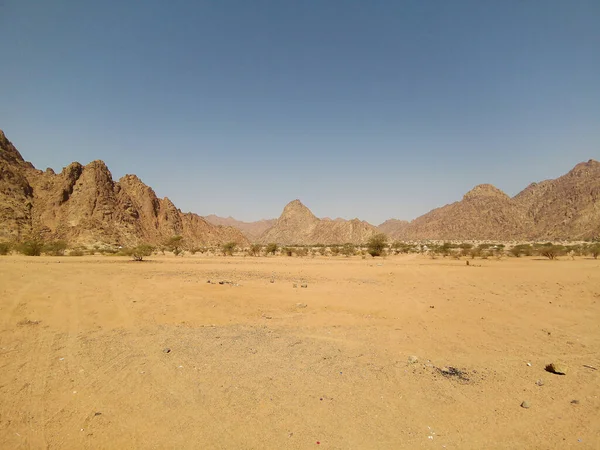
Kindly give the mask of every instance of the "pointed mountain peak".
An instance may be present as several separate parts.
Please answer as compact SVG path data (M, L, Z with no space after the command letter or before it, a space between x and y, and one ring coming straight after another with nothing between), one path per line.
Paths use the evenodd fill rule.
M281 216L282 218L297 217L307 217L313 219L317 219L311 211L298 199L296 199L287 204L284 208L283 212Z
M490 184L481 184L476 186L463 196L464 200L476 198L490 198L488 197L497 198L504 198L509 199L509 196L499 189L494 186Z
M25 163L24 159L19 152L14 146L6 137L3 131L0 129L0 158L8 162L8 163L21 165Z

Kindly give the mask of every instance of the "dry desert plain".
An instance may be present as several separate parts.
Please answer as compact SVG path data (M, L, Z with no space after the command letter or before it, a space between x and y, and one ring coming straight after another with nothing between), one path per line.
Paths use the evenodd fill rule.
M334 258L165 256L138 263L117 257L0 257L0 449L167 449L271 448L388 449L513 449L600 448L600 372L584 365L600 369L600 261L584 258L550 261L531 258L464 261L409 255L372 259ZM563 363L569 369L564 377L543 370L551 362Z

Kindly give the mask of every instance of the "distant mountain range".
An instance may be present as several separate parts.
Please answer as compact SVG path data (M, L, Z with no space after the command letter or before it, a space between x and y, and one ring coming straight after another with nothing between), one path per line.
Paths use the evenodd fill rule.
M223 218L213 215L204 217L191 213L183 213L167 198L158 198L153 190L134 175L127 175L115 182L103 161L94 161L84 166L76 162L67 166L58 175L50 169L41 171L25 160L0 129L0 240L19 239L34 232L48 239L67 239L71 244L92 245L97 244L128 245L144 242L157 244L174 235L183 235L189 246L216 245L233 241L244 247L251 242L296 245L363 243L376 233L383 232L394 240L576 240L600 237L600 162L593 160L578 164L566 174L556 179L532 184L512 198L490 184L477 185L459 201L433 210L411 221L391 219L376 227L358 219L319 219L297 199L287 204L279 218L254 222L241 222L231 217Z

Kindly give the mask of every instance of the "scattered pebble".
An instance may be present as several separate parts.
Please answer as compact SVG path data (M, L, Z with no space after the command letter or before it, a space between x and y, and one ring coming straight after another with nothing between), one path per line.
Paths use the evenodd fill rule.
M413 364L418 363L418 357L413 355L412 355L407 358L408 364Z
M544 384L544 383L543 379L539 379L536 381L536 385L539 386L543 386Z
M533 365L529 362L527 362L527 366L530 367Z
M171 350L170 348L167 348L163 349L163 352L168 354L169 352L170 354Z
M297 303L296 306L298 308L305 308L309 305L302 303Z
M433 305L428 306L432 309L433 309L436 307Z
M529 402L525 401L523 401L520 406L523 408L527 409L531 407L530 406Z
M546 366L545 369L548 372L560 375L566 375L567 370L565 366L559 363L551 363Z
M309 286L305 283L303 284L301 284L301 288L306 288Z
M576 405L580 404L579 400L575 399L571 401L571 404Z
M99 416L103 414L100 412L95 412L94 416Z

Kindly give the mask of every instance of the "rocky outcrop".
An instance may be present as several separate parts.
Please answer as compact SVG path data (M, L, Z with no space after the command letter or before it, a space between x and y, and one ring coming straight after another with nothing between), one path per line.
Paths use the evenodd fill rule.
M357 219L349 220L322 220L318 218L304 205L299 200L295 200L286 205L281 215L272 228L266 231L258 240L262 243L268 243L273 242L284 245L340 244L347 243L361 244L366 242L370 237L378 232L376 228L366 222Z
M385 232L396 239L411 240L551 240L555 239L576 240L600 237L600 165L598 161L591 160L577 165L565 175L554 180L548 180L538 183L533 183L513 198L491 185L479 185L466 194L461 201L436 209L408 223L400 222L386 222Z
M88 245L105 244L126 246L144 243L158 244L175 235L183 235L187 246L217 245L231 240L241 245L248 245L248 240L235 228L212 225L198 215L182 212L167 198L159 199L153 190L134 175L127 175L115 183L107 166L101 161L94 161L84 166L76 162L66 167L57 175L51 170L39 171L26 161L0 131L0 239L15 239L33 232L47 239L66 239L72 244Z
M237 220L230 216L226 218L220 217L212 214L204 217L205 220L214 225L229 226L239 229L251 242L257 241L260 236L274 225L277 219L265 219L253 222L246 222Z

